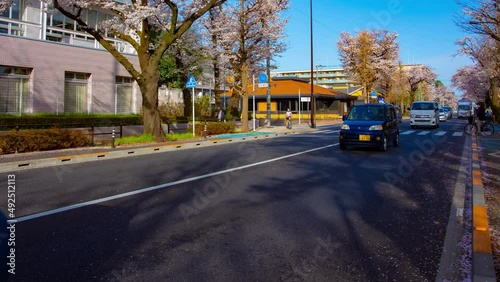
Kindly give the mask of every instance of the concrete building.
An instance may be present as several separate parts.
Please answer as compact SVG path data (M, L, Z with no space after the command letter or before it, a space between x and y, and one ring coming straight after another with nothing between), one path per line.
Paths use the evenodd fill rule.
M55 113L140 113L142 98L138 86L126 70L91 36L77 30L76 23L59 13L49 14L43 11L43 2L38 0L14 0L12 6L0 15L0 114ZM107 37L134 65L138 66L138 59L130 45L111 36ZM96 10L86 12L83 16L87 21L97 24L110 16Z

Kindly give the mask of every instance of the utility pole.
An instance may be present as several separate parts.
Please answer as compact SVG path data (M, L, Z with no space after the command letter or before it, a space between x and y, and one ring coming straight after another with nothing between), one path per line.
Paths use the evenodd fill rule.
M311 80L311 91L310 95L311 115L310 113L311 121L311 128L316 128L315 119L315 110L314 89L314 80L313 57L314 59L313 52L313 23L312 0L310 0L310 57L311 55L310 62L310 66L311 72L310 76Z

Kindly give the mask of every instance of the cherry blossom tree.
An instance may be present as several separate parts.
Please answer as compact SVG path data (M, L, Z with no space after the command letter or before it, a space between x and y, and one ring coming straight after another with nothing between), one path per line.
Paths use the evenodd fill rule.
M397 69L397 60L399 56L399 45L396 40L398 35L395 33L390 33L386 30L374 30L370 31L362 30L357 32L357 36L352 36L346 32L340 33L340 39L337 43L339 55L344 69L351 79L360 83L363 87L363 92L365 95L365 102L369 101L369 94L378 81L382 85L392 84L392 76Z
M288 19L281 16L289 6L289 0L239 0L241 1L227 2L224 6L219 18L213 28L213 33L217 35L217 41L223 48L221 58L222 64L227 60L235 77L230 105L232 115L238 115L238 105L241 98L241 108L242 130L244 132L248 131L248 87L251 83L249 77L262 68L262 65L265 59L283 52L285 44L280 40L285 37L284 29ZM218 53L217 48L212 49Z
M468 0L466 1L458 1L463 8L462 13L457 15L456 24L466 31L475 34L487 36L500 43L500 1L496 0Z
M430 89L426 86L433 84L437 76L428 66L419 64L420 65L413 65L405 67L407 82L410 88L409 95L410 99L409 103L411 104L413 102L418 98L424 99L424 98L428 99L430 95L426 90ZM416 97L419 92L422 94L421 97Z
M500 54L500 0L469 0L459 2L463 8L463 13L457 16L457 24L465 31L476 35L476 38L467 37L463 40L458 41L459 49L459 53L467 55L471 57L475 63L482 68L482 72L487 76L489 84L489 91L486 97L487 103L492 105L496 114L500 115L500 57L497 55Z
M395 104L399 104L401 109L406 113L406 107L404 106L409 104L409 97L410 87L407 81L406 70L405 72L404 67L400 62L393 76L392 94L386 100L391 103Z
M500 59L498 55L500 52L500 43L487 36L481 36L477 37L467 37L463 40L459 40L457 43L459 47L459 54L468 55L475 63L480 75L484 75L488 82L489 90L479 94L476 98L485 98L489 104L491 103L496 110L499 111L500 103L499 91L500 83Z
M450 88L445 86L440 80L436 80L432 89L431 87L431 100L436 101L440 103L440 105L444 105L449 106L456 105L458 99L455 97L454 92Z
M489 85L488 78L484 72L482 67L476 64L462 67L458 69L452 77L452 86L462 91L464 98L475 99L478 97L483 97L487 94L489 89Z
M207 73L211 73L210 61L206 54L207 52L208 46L204 44L203 35L200 31L200 26L196 24L173 44L169 47L162 58L161 62L166 58L173 58L174 64L169 71L174 71L178 81L179 88L182 88L184 105L184 116L192 116L192 90L185 87L190 73L195 76L200 87L205 80L206 82Z
M159 77L158 66L161 58L167 49L177 40L190 29L193 23L214 7L222 4L228 0L201 0L181 1L159 0L132 0L125 3L111 0L43 0L46 4L46 10L57 10L77 23L78 29L92 35L129 73L137 82L141 91L143 99L142 107L145 133L150 133L157 139L164 139L158 107L157 89ZM112 43L106 40L106 33L111 33L120 39L130 44L137 52L140 67L136 68L125 56L120 53ZM96 26L86 22L82 16L84 11L98 9L114 16ZM0 9L5 9L12 4L12 0L0 0Z

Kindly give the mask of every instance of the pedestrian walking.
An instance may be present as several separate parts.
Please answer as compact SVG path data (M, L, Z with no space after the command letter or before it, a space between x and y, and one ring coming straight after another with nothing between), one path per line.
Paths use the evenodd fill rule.
M288 108L286 113L286 117L285 124L288 129L291 129L292 127L291 119L292 117L292 113L290 109L291 108Z
M217 118L219 122L225 121L224 120L224 114L223 110L219 107L218 109Z

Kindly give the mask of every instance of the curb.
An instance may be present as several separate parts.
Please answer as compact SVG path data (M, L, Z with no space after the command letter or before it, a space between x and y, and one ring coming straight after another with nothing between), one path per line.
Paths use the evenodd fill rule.
M472 178L472 281L496 281L496 277L492 252L491 241L488 222L487 213L484 195L484 189L480 167L478 144L477 136L474 136L472 143L472 168L471 172Z
M266 134L261 134L257 135L240 137L216 138L204 139L196 141L191 141L183 143L167 144L160 144L146 147L134 148L120 148L114 149L110 148L104 151L70 155L72 154L45 158L24 160L20 161L14 161L6 163L0 163L0 173L19 171L30 169L63 165L68 164L79 163L102 160L121 158L131 156L136 156L162 152L175 151L179 150L220 145L224 144L241 142L246 141L259 140L289 135L293 134L302 133L301 131L292 130L288 132L270 132Z

